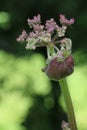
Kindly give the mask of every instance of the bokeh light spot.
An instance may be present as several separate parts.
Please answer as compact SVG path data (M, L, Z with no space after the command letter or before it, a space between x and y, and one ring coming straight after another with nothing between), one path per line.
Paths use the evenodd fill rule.
M7 12L0 12L0 28L5 29L7 29L10 25L10 21L11 17L9 13Z

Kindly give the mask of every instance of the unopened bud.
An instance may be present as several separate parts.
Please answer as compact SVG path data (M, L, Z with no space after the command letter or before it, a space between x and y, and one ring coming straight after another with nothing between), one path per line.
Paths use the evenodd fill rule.
M67 76L68 76L73 73L74 69L74 60L72 56L73 55L70 55L62 61L58 60L58 57L56 57L50 61L50 62L45 68L43 71L46 72L46 73L50 79L55 80L59 80L66 77Z

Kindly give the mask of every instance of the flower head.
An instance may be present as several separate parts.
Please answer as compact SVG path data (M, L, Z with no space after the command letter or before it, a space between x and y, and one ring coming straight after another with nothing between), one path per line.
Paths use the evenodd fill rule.
M33 19L29 19L29 17L27 21L28 21L28 25L31 27L33 27L33 26L41 23L41 18L39 14L38 15L33 17Z
M56 23L54 19L52 17L50 20L46 20L46 21L45 25L42 25L41 22L41 17L38 13L38 15L33 17L33 19L28 18L28 24L31 29L32 27L32 30L28 35L24 29L22 33L17 39L17 41L20 42L25 42L26 44L26 49L30 49L33 50L37 48L35 47L39 47L46 46L47 48L47 62L46 66L43 70L51 79L56 80L60 80L60 79L65 77L69 75L73 72L74 65L74 61L72 56L71 53L72 47L72 43L71 39L65 37L66 30L68 26L72 25L74 23L74 19L73 18L69 20L65 18L65 16L64 15L60 15L60 24L61 22L62 26L60 26ZM59 46L59 48L57 47ZM57 45L58 43L58 46Z
M46 28L48 33L53 33L54 31L55 29L56 31L57 26L58 26L52 17L51 19L46 21L45 28Z
M74 18L69 19L71 20L66 19L64 15L62 13L60 16L60 22L63 26L64 25L68 26L73 24L74 22Z
M27 34L25 30L23 30L22 33L17 39L18 42L24 42L26 39L28 35Z

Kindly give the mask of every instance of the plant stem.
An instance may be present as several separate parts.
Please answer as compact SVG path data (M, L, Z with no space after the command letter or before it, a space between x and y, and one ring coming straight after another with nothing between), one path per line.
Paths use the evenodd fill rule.
M63 94L66 106L68 118L70 130L77 130L77 127L75 117L74 111L71 99L69 91L67 84L66 79L63 79L59 81L60 86L61 88L62 94Z

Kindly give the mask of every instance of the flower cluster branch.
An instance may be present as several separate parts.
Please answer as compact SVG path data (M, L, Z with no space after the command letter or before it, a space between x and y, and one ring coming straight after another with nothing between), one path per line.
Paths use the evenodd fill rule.
M61 38L65 36L66 31L67 27L73 24L74 23L74 19L73 18L69 20L65 18L65 16L64 15L60 15L60 19L59 19L61 26L61 27L55 22L53 18L49 19L51 20L46 20L46 21L45 25L42 25L41 22L41 16L38 14L36 17L35 15L33 19L29 19L29 17L27 21L30 28L32 28L33 31L28 34L27 33L24 29L22 32L22 33L17 39L18 42L25 42L26 44L26 48L29 49L35 49L36 47L43 46L50 46L50 44L54 44L54 45L59 41L55 41L59 38ZM63 39L62 43L63 41L63 43L67 41L67 39ZM55 36L56 34L56 38ZM60 42L61 44L61 41Z

